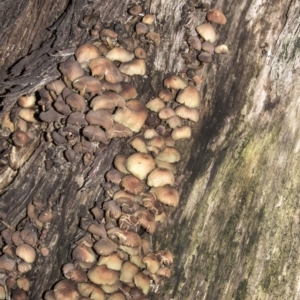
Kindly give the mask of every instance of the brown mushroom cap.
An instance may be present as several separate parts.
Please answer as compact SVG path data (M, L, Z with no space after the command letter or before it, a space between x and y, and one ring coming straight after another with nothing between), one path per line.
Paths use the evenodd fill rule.
M154 112L158 112L162 110L164 107L165 109L165 104L163 100L158 97L154 98L150 100L146 103L146 107L150 110Z
M150 154L140 153L134 153L128 157L125 164L128 171L133 175L141 180L144 180L147 176L155 167L155 163L153 158Z
M58 79L59 80L55 80L47 84L46 87L49 91L54 91L56 95L62 94L61 93L62 91L66 86L62 80Z
M172 139L176 141L180 139L187 139L191 138L192 134L192 131L190 126L186 126L186 125L184 126L175 128L171 133Z
M106 296L103 290L99 287L92 283L86 282L81 282L77 284L78 288L79 291L82 296L87 298L81 298L81 300L86 299L90 299L105 300L106 298Z
M108 140L107 140L105 132L100 127L96 127L92 125L88 125L90 126L87 126L83 129L82 134L92 142L100 142L106 144L108 144Z
M119 123L129 128L134 132L139 132L144 124L146 120L148 115L148 111L147 110L139 100L131 100L127 102L126 101L126 105L123 109L119 108L116 112L114 116L114 120Z
M148 153L147 146L145 141L142 137L138 136L134 137L130 142L130 145L137 151L141 153Z
M155 255L158 259L161 264L169 266L169 265L173 263L173 254L168 250L159 250L155 252Z
M158 94L158 97L164 101L165 102L169 102L173 99L173 95L171 91L168 89L162 89L164 90L160 90Z
M114 63L110 60L106 58L101 57L93 60L89 63L89 66L92 72L92 75L95 76L95 75L100 77L105 76L105 78L108 82L113 83L117 83L122 81L123 80L123 76L120 72L119 70Z
M134 50L134 54L136 58L141 59L146 59L147 54L146 53L146 52L143 48L139 47L138 47Z
M111 182L114 184L115 184L119 185L124 175L123 173L117 170L113 169L112 169L108 171L105 176L106 180L106 181Z
M149 276L140 271L140 272L135 275L134 278L134 282L136 286L137 287L141 289L145 295L147 295L149 291L150 287L150 280Z
M154 274L159 270L160 266L160 264L154 253L149 252L146 256L143 257L142 261L146 266L147 271L148 271L153 274Z
M111 254L112 253L117 250L118 246L117 244L108 238L104 239L101 239L94 243L93 248L99 255L107 256Z
M119 221L119 225L120 229L134 232L138 232L140 228L140 224L136 216L124 213L120 218ZM124 205L122 208L123 213L126 210L128 209L123 210L123 207L126 208L128 207ZM134 211L137 211L138 210L140 206L138 204L138 208ZM130 202L134 202L129 199L126 200L129 200ZM139 203L135 203L133 204L137 204Z
M105 110L97 109L99 110L91 110L87 113L85 117L87 121L90 125L98 125L102 127L107 130L111 128L113 125L113 117L109 111Z
M59 64L59 69L62 74L67 77L68 80L72 82L79 77L83 76L84 74L84 70L82 69L80 64L76 61L69 59Z
M186 87L187 86L187 82L180 77L176 75L169 75L171 76L167 76L164 80L164 87L178 90L176 89L182 89Z
M200 117L198 109L194 108L190 108L184 105L179 105L181 106L176 107L175 111L176 115L184 119L187 119L192 121L196 123L197 122L198 122Z
M31 246L25 243L18 246L17 245L16 251L16 255L22 259L26 262L28 263L32 263L34 262L36 257L36 253L35 249Z
M225 25L227 21L225 16L220 10L216 9L211 9L207 12L207 16L206 17L209 22L216 23L221 25Z
M147 180L147 184L151 187L157 187L167 185L174 185L175 179L174 174L169 170L165 168L156 168L149 174Z
M88 263L92 263L96 261L96 255L92 249L84 245L78 245L73 249L72 254L73 259L84 262Z
M32 138L25 132L21 130L17 129L12 135L12 140L15 146L16 145L18 147L24 147L28 145L32 140Z
M176 100L177 102L185 105L191 108L194 108L199 107L200 103L200 96L199 92L195 86L190 85L183 89L179 91L178 96L177 94Z
M166 205L172 206L175 207L178 205L179 201L179 195L178 191L174 188L170 186L166 185L168 186L158 187L152 187L150 190L150 192L154 193L159 201Z
M144 209L143 209L136 212L136 215L141 225L148 233L152 234L155 232L156 228L156 224L154 215L149 211Z
M152 14L145 14L143 18L142 17L142 22L148 25L152 25L153 24L155 20L155 16Z
M80 299L80 295L78 291L75 283L70 280L66 279L58 282L54 287L54 294L56 299L59 300L63 300L67 299L74 300L78 300Z
M125 295L121 292L115 292L111 294L110 294L107 299L108 300L126 300L126 299Z
M125 99L121 96L118 94L114 92L106 92L102 94L93 98L93 99L91 102L91 106L94 111L100 109L106 109L108 110L113 109L116 107L124 108L125 104Z
M196 28L196 30L201 37L206 41L208 41L212 43L214 43L216 39L216 34L214 29L210 23L203 23L205 24L198 25Z
M110 229L107 232L108 236L115 237L116 237L119 239L119 243L125 246L130 247L140 247L141 245L141 239L139 235L133 232L125 230L121 230L120 228L115 227Z
M125 197L119 197L115 199L115 202L119 205L121 206L122 212L127 213L133 213L137 211L140 207L139 203L133 199Z
M213 43L209 42L210 41L205 41L204 43L203 41L201 48L202 50L211 54L214 52L214 48L215 48Z
M146 74L146 64L144 59L140 59L134 58L134 59L130 61L125 63L121 63L120 67L119 68L120 72L121 72L124 74L131 76L137 75L141 75L142 76Z
M159 111L158 115L160 119L165 120L170 118L174 116L175 116L175 111L173 109L169 107L167 107L163 108L163 109Z
M132 16L137 16L142 13L143 9L142 6L138 5L136 5L132 7L128 10L129 14L134 15Z
M86 66L89 61L96 58L100 57L101 54L99 50L95 45L86 43L86 44L81 45L80 47L76 49L75 54L76 59L81 65Z
M118 138L131 137L133 134L132 130L129 128L119 123L115 122L113 126L108 129L107 128L106 135L108 139Z
M18 105L22 107L23 108L27 108L32 107L35 103L36 102L36 98L34 94L30 95L26 95L22 96L18 99Z
M72 112L69 105L68 105L63 101L55 101L53 107L54 105L55 110L60 113L67 116L68 115L72 113Z
M223 44L219 45L214 48L214 52L218 54L224 54L228 53L229 50L227 46Z
M35 110L30 108L22 108L21 110L20 108L19 114L18 112L19 117L28 122L33 123L37 123L37 119L34 117L35 113Z
M201 40L196 36L189 36L187 40L188 45L189 43L190 48L194 49L198 51L202 50L201 49Z
M126 100L134 99L136 98L138 94L136 88L131 84L127 82L121 82L122 90L119 94L121 96Z
M125 174L129 174L129 173L126 167L125 163L128 157L126 155L122 154L119 154L115 156L114 161L115 162L113 162L116 169L121 172Z
M121 188L122 188L127 192L137 195L146 191L147 187L147 186L143 181L132 175L127 175L123 177L120 183Z
M120 259L116 252L114 252L108 256L101 256L98 261L97 265L106 265L108 269L114 270L116 271L120 271L122 267L123 261L124 260Z
M89 93L94 94L99 94L102 90L102 85L98 79L92 76L85 75L80 77L73 81L73 85L75 89Z
M166 122L169 126L169 127L173 129L177 127L181 127L182 123L181 118L175 115L175 116L172 117L166 120Z
M120 47L117 47L117 46L112 49L106 54L106 58L107 58L113 61L118 61L122 63L128 62L132 60L134 58L134 54L132 52Z
M106 284L111 285L116 284L119 278L119 272L118 272L114 270L108 269L106 265L94 265L89 271L87 275L88 275L88 277L93 283L98 284Z
M86 102L84 98L80 95L76 93L70 93L66 98L66 103L70 106L73 111L82 112L84 112L86 108Z
M103 202L103 209L109 213L112 218L118 219L121 215L121 210L119 206L117 205L115 201L111 200Z
M74 112L69 115L67 119L67 124L71 125L75 125L79 126L83 125L87 125L87 122L85 118L85 114L80 112Z
M161 41L159 33L152 31L148 32L145 36L145 37L153 42L156 47L158 47L159 46Z
M212 62L212 54L205 52L201 52L197 57L199 61L206 63L208 63Z
M177 148L167 146L161 151L160 151L156 157L156 159L164 161L170 163L178 162L179 161L181 157L180 153L175 149Z
M129 261L125 261L122 266L120 276L120 281L127 283L133 282L134 276L139 272L139 268L133 263Z

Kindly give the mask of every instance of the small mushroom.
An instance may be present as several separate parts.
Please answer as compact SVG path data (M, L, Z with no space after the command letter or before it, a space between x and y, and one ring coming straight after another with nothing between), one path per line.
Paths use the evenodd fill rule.
M90 281L96 284L106 284L111 285L116 284L119 278L119 274L118 272L114 270L108 269L106 265L95 265L89 270L88 274L87 274Z
M131 175L125 175L121 180L120 185L122 189L123 189L127 192L137 195L143 193L147 188L146 184L141 180Z
M227 21L225 16L220 10L216 9L210 9L207 13L206 17L208 21L212 23L216 23L221 25L225 25Z
M126 105L123 109L119 108L116 112L114 116L114 120L119 123L129 128L134 132L139 132L147 119L148 113L146 109L142 103L138 100L131 100L127 102L126 101Z
M29 134L21 130L17 129L12 135L12 140L15 146L16 145L18 147L24 147L28 145L32 140L32 139Z
M101 93L102 89L102 85L98 79L92 76L85 75L80 77L73 81L73 84L74 88L80 91L81 95L83 95L86 93L97 94Z
M34 105L36 101L36 96L33 94L29 95L25 95L21 96L18 100L18 105L23 108L29 108L33 106L34 106Z
M147 102L146 107L150 110L157 113L164 108L165 108L165 104L163 100L158 97L157 97L153 99L152 99Z
M141 180L144 180L148 175L155 167L155 163L154 160L150 154L142 153L134 153L129 156L126 161L125 166L126 164L126 169L133 175Z
M202 50L211 54L214 52L214 48L215 48L213 44L214 43L208 42L210 41L206 41L202 43L202 47L201 48Z
M178 141L176 140L183 139L187 139L191 138L192 134L192 131L190 126L181 126L183 127L178 127L173 130L171 134L173 140Z
M66 103L70 106L73 111L80 112L84 112L86 108L86 103L84 97L76 93L70 93L66 98Z
M212 43L214 43L216 39L216 33L214 29L210 23L203 23L205 24L198 25L196 28L196 30L201 37L206 41L208 41Z
M66 279L64 279L55 284L54 289L55 300L63 300L67 299L74 300L78 300L80 299L80 295L76 286L76 283L70 280Z
M148 32L145 36L145 37L153 42L156 47L158 47L159 46L161 41L160 36L159 34L153 31Z
M175 89L176 90L185 88L187 86L187 82L180 77L176 75L169 75L171 76L167 76L164 80L164 86L167 88Z
M184 105L179 105L175 110L176 115L184 119L187 119L192 121L196 123L197 122L198 122L200 117L198 109L194 108L190 108Z
M128 11L130 15L135 16L137 16L142 13L143 9L142 6L138 5L134 5L136 6L131 7Z
M139 35L146 34L149 30L146 24L141 22L138 22L135 26L135 31L137 35Z
M147 295L149 291L150 287L150 280L149 276L140 271L140 272L135 275L134 278L134 282L137 288L140 288L144 294L145 295Z
M113 109L116 107L124 108L125 104L125 99L121 96L118 94L114 92L106 92L102 94L93 98L93 99L91 102L91 106L94 111L98 110L99 109L109 109L107 110Z
M111 128L113 125L113 117L109 111L105 110L97 109L99 110L91 110L87 113L85 118L90 125L97 125L102 127L107 130Z
M218 54L225 54L229 52L229 50L227 46L223 44L219 45L214 48L214 52Z
M122 63L128 62L132 60L134 58L134 54L132 52L120 47L115 47L109 51L106 55L106 59L107 58L113 61L118 61Z
M160 187L152 187L150 190L150 192L154 193L159 201L166 205L172 206L175 207L178 205L179 201L179 196L178 192L175 188L168 185Z
M209 53L205 52L201 52L197 57L199 61L206 63L208 63L212 62L212 55Z
M92 126L94 125L89 125L84 128L82 132L83 136L84 136L92 142L100 142L104 144L108 144L109 141L107 140L105 132L100 127Z
M22 108L19 112L19 117L28 122L33 123L37 123L37 119L34 117L35 113L35 110L30 108Z
M145 14L143 18L142 17L142 22L148 25L152 25L154 23L155 19L154 15L152 14Z
M84 75L84 71L81 67L80 63L71 59L69 59L59 64L59 69L60 71L64 76L67 80L68 82L72 82L79 77L83 76Z
M136 75L140 75L142 76L146 74L146 64L144 59L138 59L134 58L134 59L130 61L125 63L121 63L119 70L124 74L131 76Z
M134 54L137 59L146 59L147 54L146 53L144 49L140 47L138 47L134 50Z
M151 187L157 187L167 185L174 185L175 179L174 174L169 170L165 168L156 168L149 174L147 180L147 184Z
M201 98L199 92L195 86L190 85L184 88L185 89L180 90L176 98L176 100L177 102L185 105L191 108L194 108L199 107Z
M125 283L129 283L133 282L134 277L139 271L139 267L137 266L133 263L129 261L125 261L122 266L120 274L120 281L124 282Z
M187 42L190 47L191 48L196 50L199 51L201 50L201 40L196 36L189 36L187 40Z
M86 43L77 48L74 55L75 55L76 59L78 62L82 67L86 67L89 62L90 61L96 58L100 57L101 54L99 50L96 46L92 44Z
M156 159L164 161L170 163L178 162L180 160L181 156L177 149L176 148L168 146L167 146L159 152L157 156L156 154Z

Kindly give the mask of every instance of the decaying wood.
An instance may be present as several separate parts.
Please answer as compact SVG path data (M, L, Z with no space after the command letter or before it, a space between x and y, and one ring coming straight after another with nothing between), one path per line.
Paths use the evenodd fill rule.
M300 212L298 206L300 184L299 171L299 98L300 92L299 27L300 4L295 0L283 2L254 0L250 2L245 0L230 2L221 0L209 2L211 7L218 7L226 14L228 22L225 26L217 26L218 43L226 43L230 50L229 54L215 57L215 62L203 68L201 120L193 129L193 140L179 143L183 159L179 166L177 181L181 196L180 205L175 209L169 209L169 217L165 224L159 227L153 239L154 249L168 248L176 255L171 278L157 288L149 298L156 299L299 299L299 265L298 261ZM47 200L51 195L55 216L46 241L50 248L50 256L40 258L30 275L34 286L39 288L32 292L30 299L41 299L41 293L49 288L61 277L60 266L70 260L70 245L81 233L77 226L80 217L85 216L96 201L103 201L101 184L104 174L110 167L114 155L129 148L124 140L112 143L96 159L91 167L85 168L80 161L72 165L65 162L60 149L41 139L40 144L28 161L18 172L14 180L1 197L0 211L6 213L6 220L12 227L25 217L25 206L34 198ZM1 84L5 97L3 113L11 108L20 94L34 91L57 76L56 65L63 57L50 55L75 47L88 39L88 31L78 27L78 22L82 16L82 1L75 1L68 5L63 1L54 15L41 21L42 28L35 27L25 38L34 45L31 52L28 47L15 52L13 60L2 63ZM206 13L187 2L191 9L183 14L184 2L155 0L146 2L144 7L157 15L157 25L163 40L158 48L151 47L148 59L149 74L139 82L141 99L146 101L158 91L166 74L181 71L184 66L180 53L185 51L184 41L189 33L195 34L194 27L204 20ZM92 11L98 11L103 22L117 21L124 22L129 18L124 9L129 6L130 2L94 1L91 7ZM9 37L6 32L13 32L12 23L7 23L5 34L1 35L1 51L7 58ZM25 11L30 5L39 11L34 1L22 1L19 11ZM45 160L51 160L55 163L50 170L45 170ZM36 36L41 31L41 36L34 44L32 36ZM23 45L23 38L10 43ZM15 19L26 20L26 16L21 14Z

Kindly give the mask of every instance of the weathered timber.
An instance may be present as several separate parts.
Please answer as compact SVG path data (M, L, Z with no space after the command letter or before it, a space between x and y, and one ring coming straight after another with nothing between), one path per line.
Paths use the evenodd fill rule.
M175 255L171 278L151 293L151 299L299 299L299 224L300 220L299 201L300 180L299 175L300 150L299 129L300 62L299 53L300 3L294 0L284 2L255 0L251 1L208 1L211 7L218 7L225 13L228 23L224 26L217 26L218 43L226 43L230 50L229 54L215 57L214 63L203 67L201 122L193 127L193 140L179 143L183 159L179 166L177 181L181 196L180 205L175 209L170 209L168 219L164 225L159 227L153 239L155 249L169 248ZM80 161L73 165L66 163L58 147L54 147L43 140L28 161L18 172L14 180L1 197L0 210L6 212L6 220L12 227L25 217L25 206L34 198L47 200L51 196L54 204L55 216L47 240L50 250L49 257L40 257L31 274L33 286L40 287L32 292L30 299L41 299L42 292L48 289L61 277L60 265L70 260L70 244L82 233L77 227L80 216L85 216L96 201L101 202L103 175L109 168L114 155L124 150L124 141L115 142L107 147L90 168L84 168ZM69 5L63 2L57 11L41 22L42 27L34 29L40 33L32 52L27 47L24 52L18 51L4 66L1 80L5 95L3 113L13 106L19 95L37 89L57 76L56 64L66 58L62 56L48 56L73 48L88 39L88 32L77 27L82 14L82 1L74 1ZM149 76L140 81L140 93L142 100L146 100L161 88L164 74L183 70L183 61L180 56L184 40L189 32L195 34L194 28L205 19L205 13L199 9L192 9L192 2L187 3L191 9L187 14L182 15L183 1L164 1L154 0L145 2L145 8L156 14L159 30L163 40L159 47L150 49L148 61ZM128 17L125 11L130 2L93 1L92 11L98 11L105 22L116 21L125 21ZM46 158L55 160L55 165L46 172L44 165ZM1 34L1 53L8 54L7 42ZM26 14L20 14L17 19L27 23ZM28 34L25 38L32 44L34 35ZM52 23L51 29L47 37L48 28Z

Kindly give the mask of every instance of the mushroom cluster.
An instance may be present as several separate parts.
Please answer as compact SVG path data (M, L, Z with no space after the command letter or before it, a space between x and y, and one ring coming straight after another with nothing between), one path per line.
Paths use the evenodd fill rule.
M201 78L198 74L198 70L202 68L204 63L211 63L213 60L213 54L225 54L229 51L228 47L224 44L216 44L217 36L216 32L213 24L225 25L227 21L225 16L220 10L216 9L208 9L206 16L207 22L199 25L195 28L197 35L189 35L186 41L189 47L189 51L187 53L183 53L182 56L185 61L187 70L186 75L191 79L192 79L197 86L201 83Z
M49 231L50 224L53 217L51 199L47 199L49 200L45 206L44 201L34 200L27 205L27 216L19 222L14 229L3 221L0 221L7 227L1 231L2 245L2 254L0 257L0 270L1 276L0 295L0 299L28 299L27 293L30 289L31 285L29 274L37 260L38 255L45 256L49 256L49 250L45 243L45 239Z
M71 299L146 300L149 292L153 287L171 276L172 253L166 249L152 249L151 236L166 219L168 212L179 204L179 193L176 188L177 164L182 157L176 146L176 141L192 138L192 126L200 120L199 109L201 102L199 87L200 79L196 71L205 63L212 61L212 53L226 53L229 49L224 45L214 46L216 35L211 23L226 24L226 18L218 9L212 9L207 12L207 22L195 27L201 38L192 35L186 40L191 50L184 55L187 69L192 70L184 77L174 74L165 77L162 90L158 91L157 96L144 103L137 99L138 93L132 81L132 76L144 76L146 72L146 52L142 46L145 42L156 47L160 45L160 35L154 31L154 15L144 13L141 5L135 5L128 10L134 32L130 33L118 23L112 28L103 28L97 23L91 30L93 42L84 44L77 48L73 57L59 64L60 78L49 83L39 91L38 102L33 95L20 98L14 114L6 114L2 122L12 134L9 141L17 148L25 148L33 138L27 128L27 123L42 124L47 139L62 148L65 159L72 163L80 156L85 166L90 165L99 148L109 143L111 139L127 137L132 150L128 153L120 153L115 156L111 169L105 174L104 191L101 201L96 202L89 216L81 218L82 237L72 245L71 261L62 266L63 279L57 282L52 290L47 291L44 296L45 300ZM51 199L45 204L35 200L28 204L26 217L14 229L8 225L1 232L3 244L0 260L0 271L3 275L0 284L0 299L27 299L31 281L26 276L39 255L48 255L49 251L44 241L48 233L53 214ZM194 55L199 59L197 64L193 59Z

